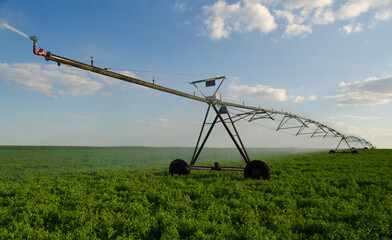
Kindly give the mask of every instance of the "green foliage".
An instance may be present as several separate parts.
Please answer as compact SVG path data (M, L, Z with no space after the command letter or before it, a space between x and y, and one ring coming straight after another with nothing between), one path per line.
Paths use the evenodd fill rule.
M325 152L296 154L276 154L272 151L251 149L252 155L268 163L271 169L272 176L270 181L244 179L242 172L192 171L189 176L170 176L168 172L170 161L176 158L188 159L193 149L179 148L84 148L39 147L0 147L0 239L218 239L392 239L392 150L363 150L356 154L329 154ZM222 166L244 166L243 161L232 159L218 150L208 149L204 162L210 164L219 160ZM269 157L260 156L265 151Z

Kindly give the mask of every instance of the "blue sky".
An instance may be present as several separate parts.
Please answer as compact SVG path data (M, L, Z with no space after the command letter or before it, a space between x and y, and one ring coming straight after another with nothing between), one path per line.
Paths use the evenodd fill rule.
M154 77L157 84L191 93L195 90L188 82L200 79L223 75L227 77L220 93L225 101L290 112L322 122L345 134L364 138L379 148L392 148L392 47L392 0L294 0L282 1L260 0L229 0L115 1L14 1L0 0L0 145L22 145L157 146L194 146L207 106L201 103L137 86L65 66L60 67L32 54L32 41L9 29L13 27L29 36L35 35L39 38L38 45L54 54L88 63L93 55L95 66L112 69L149 82ZM339 139L313 139L292 136L271 130L267 127L244 122L237 126L247 147L335 147ZM223 128L216 128L207 145L213 147L233 147Z

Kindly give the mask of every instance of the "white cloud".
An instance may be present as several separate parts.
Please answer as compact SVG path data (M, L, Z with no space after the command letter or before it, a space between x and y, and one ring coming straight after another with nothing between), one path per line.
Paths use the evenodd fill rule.
M392 8L388 9L386 9L380 10L380 11L376 13L375 18L377 20L386 21L392 18Z
M29 63L16 63L14 64L0 63L0 77L9 83L17 85L21 88L40 92L48 96L56 98L60 95L86 95L91 94L99 90L103 87L102 83L92 80L87 77L88 72L72 68L62 68L52 65L45 65Z
M299 36L305 36L312 33L312 29L311 29L310 25L306 25L302 24L308 17L309 13L306 11L301 11L300 15L298 16L289 11L277 10L276 9L275 13L278 18L283 18L287 20L288 24L286 25L286 29L283 35L286 37Z
M371 78L361 81L357 81L352 83L348 83L342 82L339 86L344 93L339 95L326 97L329 98L335 98L339 99L337 103L339 107L340 106L370 106L384 104L388 103L392 101L392 76L388 76L384 78Z
M203 12L204 16L203 21L207 36L215 40L223 38L229 38L232 32L243 33L251 31L258 31L264 34L268 34L279 27L277 25L283 26L283 37L306 36L312 33L312 28L317 25L327 25L339 21L343 23L339 30L349 34L362 31L366 28L374 28L378 21L386 21L392 18L392 0L345 0L341 1L327 0L292 0L282 1L260 0L239 0L231 4L224 0L218 0L214 4L203 6ZM366 13L368 17L362 18Z
M241 96L245 96L248 98L269 99L281 101L286 101L288 97L287 97L285 89L275 89L268 86L261 85L257 85L253 87L245 85L236 85L233 83L229 88L229 90L228 97L232 99L237 99Z
M295 103L299 103L305 101L313 101L317 100L317 96L316 95L312 95L307 98L302 96L293 96L292 99L293 97L293 102Z
M292 12L284 10L276 10L274 11L275 15L279 18L283 18L286 19L289 24L291 24L295 22L303 22L303 19L298 19L297 16L292 13Z
M369 78L363 81L356 81L352 83L347 83L343 82L339 84L343 91L347 91L354 90L365 92L372 92L378 94L392 94L392 75L383 78L379 78L373 77L374 78Z
M369 94L363 95L362 93L358 92L351 92L346 94L338 101L337 105L340 106L372 106L376 105L385 104L391 101L391 98L387 96L388 97L382 97L377 94Z
M377 1L375 0L350 0L339 9L336 14L337 18L342 19L348 19L357 17L361 14L368 11L372 4L372 2Z
M309 25L295 24L288 24L284 33L284 36L288 37L297 36L307 36L307 35L312 33L312 29Z
M303 102L305 99L306 98L302 96L298 96L294 98L293 102L296 103Z
M317 9L316 9L312 19L312 23L319 25L325 25L331 23L335 21L335 16L332 10L330 9L319 8Z
M289 9L308 8L318 8L322 7L329 6L333 3L333 0L289 0L284 3L284 6Z
M262 33L269 33L278 27L273 16L272 16L267 7L263 6L260 1L254 0L243 0L237 3L231 4L227 4L225 0L220 0L212 5L207 5L203 7L203 11L205 18L204 23L207 29L208 33L207 33L210 38L215 40L223 38L228 38L232 32L247 32L255 30L259 31Z
M337 18L344 20L345 19L353 19L359 17L359 16L372 10L376 11L374 18L375 20L384 21L389 20L392 16L392 0L350 0L340 8L336 13Z
M317 96L316 95L313 95L309 96L308 100L310 101L314 101L317 100Z
M343 28L339 30L342 31L343 31L348 34L349 34L357 32L361 32L363 30L362 25L361 23L356 23L358 24L353 23L348 25L343 26Z

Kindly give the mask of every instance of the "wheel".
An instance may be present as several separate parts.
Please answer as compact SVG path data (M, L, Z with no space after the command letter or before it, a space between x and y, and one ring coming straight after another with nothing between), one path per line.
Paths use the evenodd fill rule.
M334 154L335 152L335 150L330 150L329 152L330 154Z
M246 166L244 170L244 174L245 178L259 179L262 178L265 180L269 180L270 178L270 170L267 164L262 161L258 160L254 160L249 163Z
M172 176L174 174L183 175L188 175L190 172L190 170L187 163L183 160L181 159L177 159L173 161L172 161L169 167L169 172Z
M354 150L350 153L354 154L358 154L358 151L356 150Z

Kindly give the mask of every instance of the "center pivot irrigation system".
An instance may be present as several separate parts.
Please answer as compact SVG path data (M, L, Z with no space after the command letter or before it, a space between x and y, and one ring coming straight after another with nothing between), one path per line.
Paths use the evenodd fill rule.
M48 61L52 61L57 62L58 66L63 64L92 72L157 90L202 102L208 105L207 111L201 128L190 164L181 159L177 159L171 162L169 169L170 174L188 175L191 169L197 170L240 171L244 171L245 178L264 179L270 179L270 170L267 164L259 160L255 160L251 161L235 125L238 120L247 120L248 122L265 121L271 121L277 123L276 131L290 131L291 134L298 135L306 135L312 137L320 137L324 138L328 137L341 138L339 143L335 150L329 151L334 154L342 143L346 143L352 153L358 153L354 149L359 143L364 148L375 148L371 143L363 139L353 136L347 136L323 124L313 120L286 112L270 110L261 108L221 101L217 93L226 78L223 76L191 82L202 95L201 97L161 86L148 82L114 72L104 68L104 69L93 66L93 58L90 65L55 55L48 51L46 52L41 48L37 51L36 44L37 38L34 36L29 38L34 42L33 49L34 54L42 56ZM194 166L209 137L216 123L222 124L235 145L246 164L245 168L231 167L221 167L217 162L213 167L201 166ZM204 83L206 87L216 86L216 82L220 82L212 95L206 96L197 85ZM207 122L208 116L210 112L216 113L212 122ZM204 128L209 125L208 129Z

